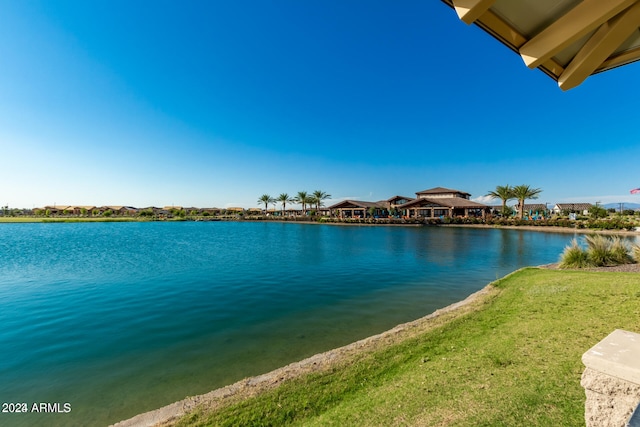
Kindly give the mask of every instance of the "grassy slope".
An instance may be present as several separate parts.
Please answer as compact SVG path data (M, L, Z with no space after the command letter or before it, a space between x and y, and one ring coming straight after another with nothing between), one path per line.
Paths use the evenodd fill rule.
M207 414L202 409L182 419L179 425L379 425L461 426L584 425L584 392L579 383L583 369L581 355L616 328L640 331L640 275L632 273L608 273L530 269L520 271L496 283L497 291L475 305L477 309L454 316L450 320L395 345L358 355L346 364L329 372L312 374L286 383L278 388Z

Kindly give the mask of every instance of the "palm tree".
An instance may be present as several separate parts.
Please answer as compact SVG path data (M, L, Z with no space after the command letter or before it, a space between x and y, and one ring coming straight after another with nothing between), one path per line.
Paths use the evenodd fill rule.
M502 186L496 186L496 189L494 191L490 191L485 195L495 199L497 198L502 200L502 208L501 212L504 214L506 211L506 205L509 200L515 198L515 196L513 192L513 188L508 185Z
M518 213L519 219L523 219L524 209L524 203L526 199L537 199L542 190L536 188L532 188L528 185L520 185L513 187L513 197L518 200Z
M295 203L301 204L302 205L303 215L306 215L306 205L312 201L311 197L310 197L306 191L299 191L294 199Z
M267 194L263 194L258 200L258 203L264 203L265 207L265 214L267 213L268 205L275 202L275 199L271 197L271 196Z
M311 197L311 203L315 204L316 208L316 211L319 211L319 209L322 205L323 204L323 200L330 198L332 196L323 191L317 190L315 191L314 191Z
M282 203L282 215L284 216L285 213L286 203L289 203L294 202L294 199L290 197L287 193L283 193L278 196L278 198L274 201Z

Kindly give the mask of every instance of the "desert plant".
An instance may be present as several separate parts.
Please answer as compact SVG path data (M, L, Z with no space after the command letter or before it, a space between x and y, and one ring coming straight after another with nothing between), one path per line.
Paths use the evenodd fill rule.
M603 266L612 265L610 246L610 240L604 236L600 235L589 235L584 238L588 246L587 252L592 265L597 266Z
M331 197L331 195L326 193L326 192L319 190L315 190L317 191L314 191L310 198L311 199L311 203L315 205L316 209L316 211L319 211L320 207L323 205L323 201Z
M286 203L294 202L294 199L291 197L286 193L281 193L275 201L276 201L282 204L282 216L284 216L285 215Z
M619 236L614 236L610 241L610 259L613 264L616 265L628 264L634 262L634 260L630 253L629 248L625 243Z
M600 235L589 235L584 238L588 246L587 252L591 263L595 266L610 266L630 263L632 260L627 245L623 242L621 238L617 236L613 237L608 237Z
M519 185L512 188L512 196L518 200L518 218L522 220L524 212L524 204L526 199L537 199L542 190L537 188L532 188L528 185Z
M612 237L608 237L601 235L589 235L585 237L586 249L583 248L578 244L576 239L573 239L570 246L566 247L561 256L559 266L561 268L582 268L612 266L632 263L640 257L640 249L633 249L634 253L633 258L627 244L618 236Z
M513 188L508 185L502 186L496 186L496 189L488 192L486 196L488 196L494 199L499 198L502 202L502 206L501 213L506 216L507 211L508 212L506 204L507 204L508 200L515 198L515 196L513 192Z
M565 247L560 259L559 268L563 269L574 268L586 268L591 266L590 262L589 255L582 247L580 247L576 239L572 239L570 246Z
M293 200L296 203L301 205L302 209L302 214L306 216L306 206L311 203L313 199L311 197L306 191L299 191Z
M258 200L258 202L259 204L264 203L265 207L265 213L267 212L268 208L268 204L272 204L276 202L276 199L275 199L268 194L263 194Z

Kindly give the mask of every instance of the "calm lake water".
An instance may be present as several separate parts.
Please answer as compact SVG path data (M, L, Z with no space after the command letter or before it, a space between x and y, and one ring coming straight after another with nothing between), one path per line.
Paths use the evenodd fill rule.
M44 414L0 414L0 425L106 425L193 395L200 394L329 349L346 344L425 315L463 298L520 267L555 262L574 235L493 229L362 226L339 226L283 223L189 222L167 223L0 224L0 402L7 403L49 403L70 404L70 413Z

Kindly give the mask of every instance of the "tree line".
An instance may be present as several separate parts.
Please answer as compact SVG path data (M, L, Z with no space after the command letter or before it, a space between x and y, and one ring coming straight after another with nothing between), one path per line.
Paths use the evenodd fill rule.
M299 191L295 196L291 196L287 193L282 193L276 198L275 198L268 194L263 194L258 200L258 204L264 204L266 213L269 204L273 204L274 206L280 203L282 207L282 212L284 216L287 204L300 204L304 215L306 216L307 206L315 207L316 211L320 209L323 205L324 200L329 199L331 195L323 191L317 190L312 193L308 193L305 191Z
M496 189L488 192L486 196L503 200L502 201L502 211L503 215L510 214L510 210L506 205L508 201L514 199L518 200L518 218L522 220L524 215L524 202L528 199L537 199L542 190L538 188L533 188L528 185L519 185L512 187L508 184L504 186L496 186Z

